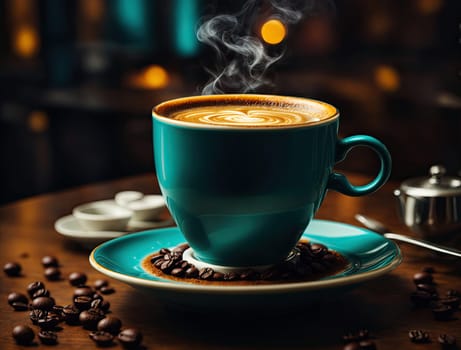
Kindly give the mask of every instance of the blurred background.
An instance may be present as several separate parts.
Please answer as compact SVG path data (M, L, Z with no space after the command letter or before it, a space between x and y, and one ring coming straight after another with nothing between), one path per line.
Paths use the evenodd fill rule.
M213 64L214 54L196 39L196 26L202 16L233 12L242 8L244 0L0 0L0 204L37 194L129 175L153 172L151 129L151 109L155 104L171 98L198 94L210 77L205 68ZM393 178L397 180L426 174L431 164L444 164L453 175L461 170L461 0L335 0L333 9L309 13L296 25L265 25L271 18L269 10L254 14L250 31L268 46L284 46L285 56L268 71L267 76L272 82L263 92L310 97L327 101L341 110L341 136L364 133L378 137L388 146L393 156ZM341 168L373 174L376 160L367 150L354 151L354 156L342 163Z

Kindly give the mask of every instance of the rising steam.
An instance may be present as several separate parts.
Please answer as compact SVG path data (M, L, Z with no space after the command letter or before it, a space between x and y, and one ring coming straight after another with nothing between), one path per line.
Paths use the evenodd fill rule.
M269 17L277 18L286 24L297 24L306 13L310 14L332 6L331 2L327 0L319 0L322 4L320 8L315 0L273 0L267 1L249 0L238 13L230 15L225 14L216 16L203 22L197 30L197 37L199 41L213 48L217 55L216 60L216 70L208 70L212 77L206 86L202 89L202 94L241 93L251 92L268 83L264 76L266 70L283 56L283 48L276 50L270 50L263 44L259 38L252 33L253 17L262 11Z

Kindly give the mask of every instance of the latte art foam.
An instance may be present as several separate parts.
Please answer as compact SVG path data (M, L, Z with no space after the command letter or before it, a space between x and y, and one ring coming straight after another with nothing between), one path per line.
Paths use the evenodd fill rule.
M260 127L261 126L284 126L297 125L317 122L321 120L318 116L282 108L263 106L208 106L204 107L197 107L185 110L179 111L170 116L172 118L178 120L195 123L222 126Z

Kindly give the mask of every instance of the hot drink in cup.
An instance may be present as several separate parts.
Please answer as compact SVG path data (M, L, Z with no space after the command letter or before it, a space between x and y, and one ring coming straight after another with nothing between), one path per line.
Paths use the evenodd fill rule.
M391 169L390 155L385 146L375 138L364 134L338 139L339 114L336 108L326 103L310 99L280 96L236 94L187 97L161 103L153 109L153 128L155 167L161 190L173 218L198 259L211 264L236 267L270 265L284 260L298 241L319 207L328 189L352 196L366 195L378 189L388 179ZM352 186L345 176L333 171L334 165L345 157L349 150L357 145L373 149L381 161L379 173L370 183L360 186Z

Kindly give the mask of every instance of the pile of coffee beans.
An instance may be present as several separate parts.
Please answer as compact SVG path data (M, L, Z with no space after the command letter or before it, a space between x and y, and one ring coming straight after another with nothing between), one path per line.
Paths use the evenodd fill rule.
M263 271L257 271L250 268L240 272L221 273L209 267L199 268L183 259L183 254L185 250L189 248L189 244L181 244L172 249L164 248L150 256L150 264L155 274L162 274L177 278L192 279L204 281L270 281L283 282L305 280L310 280L334 273L346 266L347 262L342 256L337 253L330 250L325 246L321 244L302 241L296 245L290 258Z
M421 271L414 274L413 281L417 289L410 294L410 299L415 307L422 308L426 308L430 309L435 320L442 321L448 321L453 319L457 311L458 313L461 300L461 292L451 289L447 290L444 294L440 294L438 290L437 285L434 280L434 270L431 268L426 268Z
M86 274L82 272L73 272L68 275L68 282L73 288L71 303L64 305L57 305L50 291L42 281L33 281L26 286L24 292L20 291L11 292L8 296L7 301L14 311L29 311L29 318L31 325L37 327L37 337L41 344L48 345L58 344L58 332L63 330L62 324L79 325L84 329L90 331L88 337L98 346L113 346L117 342L126 348L138 348L142 341L142 333L134 328L122 328L122 321L117 317L110 315L110 303L102 296L114 293L115 289L110 286L108 281L104 279L96 280L92 286L86 284L88 279ZM21 324L14 327L12 331L12 336L16 343L22 345L28 345L33 344L36 333L32 327L26 324ZM50 281L63 280L58 259L52 256L44 256L41 261L44 268L44 277ZM16 263L6 263L4 267L4 272L11 277L19 276L22 270L20 265Z
M449 289L443 294L440 293L434 278L435 270L431 267L426 267L413 275L413 282L417 288L410 295L410 299L414 307L419 308L426 308L430 310L434 319L438 321L449 321L455 319L455 314L459 311L459 307L461 302L461 292L453 289ZM429 331L418 329L414 329L409 331L408 335L411 342L423 344L432 342ZM453 335L445 334L440 334L437 339L443 350L457 349L456 339Z

